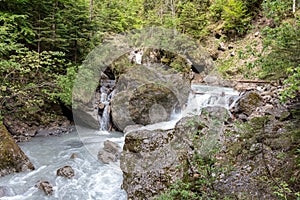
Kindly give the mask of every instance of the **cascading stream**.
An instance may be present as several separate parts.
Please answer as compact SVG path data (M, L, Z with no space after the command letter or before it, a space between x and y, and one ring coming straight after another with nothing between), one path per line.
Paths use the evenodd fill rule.
M100 88L100 101L98 107L98 113L100 128L101 131L108 131L111 129L110 110L110 102L114 94L114 90L113 90L115 83L115 81L113 80L106 80L101 83L102 85Z
M103 146L104 141L109 140L115 142L121 147L124 145L125 136L121 133L112 132L108 135L98 131L82 128L80 138L75 132L57 137L48 137L36 136L32 141L20 144L21 147L33 163L37 170L30 172L26 172L0 177L0 196L2 189L5 194L0 200L52 200L56 199L85 200L123 200L127 199L126 193L121 187L123 177L119 162L104 164L100 163L97 159L97 153ZM201 108L208 106L221 106L228 108L234 103L239 93L230 88L217 87L213 86L192 85L188 102L184 110L180 113L174 113L170 121L146 126L142 128L149 129L171 129L182 117L190 115L196 115L201 113ZM113 95L112 91L108 93L103 90L101 100L104 104L102 117L100 123L103 123L103 129L109 129L109 102ZM54 187L54 196L47 196L34 185L40 180L48 180ZM56 170L66 165L70 165L75 171L75 176L71 179L56 176ZM72 154L76 155L74 159L70 158Z

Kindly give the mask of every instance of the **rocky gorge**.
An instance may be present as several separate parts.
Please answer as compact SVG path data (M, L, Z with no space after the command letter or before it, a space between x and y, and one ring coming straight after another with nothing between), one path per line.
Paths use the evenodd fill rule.
M203 81L198 81L197 84L203 84L204 90L200 92L192 86L196 83L188 79L186 75L176 73L172 68L160 63L153 63L149 65L133 65L133 68L119 75L118 80L112 80L106 73L106 80L99 83L99 92L95 94L97 101L91 102L91 108L84 108L80 118L87 120L82 123L89 127L100 129L101 123L105 121L105 130L120 130L125 134L125 143L121 151L122 145L118 145L108 139L103 142L103 150L99 150L98 145L96 157L103 163L109 165L120 162L123 178L122 188L126 191L128 199L157 199L166 197L176 199L182 199L185 191L193 199L229 198L234 199L276 199L276 192L281 192L289 198L294 198L297 194L283 190L283 184L288 184L288 188L292 191L299 191L299 171L297 167L299 156L297 149L299 142L299 112L297 99L284 105L278 97L279 92L284 90L284 86L260 83L244 84L212 78L204 75ZM173 127L163 127L157 126L148 130L147 125L156 124L172 120L173 116L190 107L193 111L188 115L179 117ZM11 172L33 169L33 165L29 163L28 158L17 158L17 168L10 171ZM72 178L75 172L72 168L65 174L63 169L71 167L68 165L57 170L57 175ZM39 183L38 187L50 195L54 193L48 181ZM192 97L205 99L201 104L187 104ZM239 91L232 96L223 85L234 87ZM209 83L216 85L221 91L215 92L212 86L204 86ZM105 112L109 117L103 121Z

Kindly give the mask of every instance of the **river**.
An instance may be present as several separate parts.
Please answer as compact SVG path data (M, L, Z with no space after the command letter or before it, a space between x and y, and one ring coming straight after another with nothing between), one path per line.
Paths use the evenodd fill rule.
M124 134L115 132L98 131L81 128L79 134L75 131L65 135L48 137L42 136L36 136L30 142L20 143L20 146L30 159L34 165L36 169L30 172L25 172L9 175L4 177L0 177L0 187L5 191L6 196L0 198L0 200L51 200L55 199L64 200L120 200L127 199L126 193L121 187L123 178L121 170L119 166L119 162L107 164L100 163L97 159L97 153L103 146L104 140L110 140L117 143L121 148L124 144ZM170 121L147 126L142 128L151 129L155 129L159 128L168 129L173 127L183 116L200 114L202 108L206 106L222 106L228 108L233 105L238 96L237 92L230 88L198 85L192 85L192 91L185 109L180 113L175 113ZM46 196L43 191L39 190L35 185L39 180L48 180L54 187L54 194L51 196ZM75 176L69 180L60 176L56 176L56 170L69 164L75 171ZM76 158L71 158L72 153L76 155Z

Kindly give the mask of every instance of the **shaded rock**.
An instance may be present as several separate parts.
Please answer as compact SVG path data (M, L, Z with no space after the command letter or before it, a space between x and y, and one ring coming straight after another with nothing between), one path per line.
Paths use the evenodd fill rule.
M70 125L69 123L68 125L64 125L57 127L58 126L42 129L38 130L35 136L36 137L43 137L56 136L60 136L60 135L69 133L73 131L74 131L75 127Z
M102 149L113 154L115 154L119 152L120 150L120 149L119 145L111 141L107 140L104 142L104 148Z
M41 181L36 185L40 190L45 191L43 192L47 195L52 195L54 191L53 188L53 186L47 181Z
M187 179L194 176L196 172L193 163L192 157L195 153L205 157L211 153L219 141L221 128L223 120L228 118L228 114L226 109L221 107L213 108L209 107L204 109L202 116L186 117L180 120L176 125L174 129L168 130L147 130L143 129L129 132L125 138L125 144L121 155L120 164L123 174L123 188L127 193L129 199L153 199L162 192L167 189L170 184L174 183L179 179Z
M58 169L56 174L58 175L56 176L62 176L69 179L75 176L75 173L72 167L70 166L65 166L63 167Z
M217 76L207 75L208 76L204 77L203 81L207 84L212 85L217 85L219 81L219 78Z
M220 165L227 166L229 161L232 159L234 160L232 164L235 168L218 180L214 188L225 196L233 195L239 199L279 199L274 193L274 184L270 184L274 179L286 182L292 190L299 191L299 174L295 173L297 163L296 159L299 155L294 153L294 148L299 147L299 137L296 138L295 135L299 135L299 120L293 121L280 121L273 116L267 115L250 119L245 123L241 123L238 128L234 125L231 130L234 134L228 137L225 144L228 148L226 152L218 155L224 161L220 161ZM290 176L296 176L295 182L290 180ZM292 194L288 199L296 199ZM239 138L236 140L230 137L236 137L238 134ZM262 180L263 176L267 177Z
M175 182L177 178L182 178L185 170L187 170L185 166L187 161L187 153L184 149L177 147L170 142L174 140L173 131L158 131L141 130L131 132L126 136L124 149L122 153L120 163L124 176L123 187L126 191L129 199L151 199L162 191L166 189L168 185ZM180 164L181 168L177 168Z
M287 118L290 114L291 113L287 110L288 109L284 107L279 105L280 106L270 108L265 110L265 113L269 114L273 116L277 119L283 120Z
M123 131L125 135L126 134L130 132L134 131L144 126L140 125L129 125L128 127L127 125Z
M111 162L116 162L118 158L118 155L116 154L114 154L110 152L108 152L104 150L101 150L99 151L97 156L100 161L105 164L109 164Z
M74 109L73 110L73 114L76 125L78 125L82 126L99 130L100 126L98 118L98 113L97 109L94 109L93 106L88 107L87 105L81 105Z
M256 110L256 108L262 105L263 104L263 100L261 96L257 92L253 91L248 91L250 92L246 92L239 100L236 105L234 110L232 110L236 113L242 113L247 115L247 116L251 115L252 112Z
M164 69L162 64L152 64L151 66L138 65L135 68L120 76L116 88L114 97L111 103L111 110L113 123L119 130L123 130L127 125L141 124L145 125L168 120L175 106L181 107L186 103L189 93L190 85L189 81L179 74L171 70L173 69Z
M175 104L179 104L177 97L169 88L160 86L155 84L146 84L141 86L133 91L133 95L130 97L128 109L129 109L130 115L135 123L144 125L157 123L163 121L168 121L170 117L172 112L175 108Z
M104 147L103 149L99 151L97 156L100 161L105 164L107 164L111 162L116 162L120 157L120 149L119 145L111 141L107 140L104 143Z
M34 170L34 166L33 165L28 158L20 148L15 142L15 141L8 132L3 124L0 124L0 176L2 176L15 172L20 172L30 170Z
M61 109L62 108L57 108L58 106L53 105L53 109L52 107L47 110L51 110L51 116L49 113L46 115L47 112L40 113L33 115L30 116L30 118L23 119L19 117L12 113L4 116L3 122L7 129L14 139L18 142L24 142L28 141L33 137L34 137L38 134L39 130L44 130L53 128L57 128L56 132L62 131L64 134L64 130L67 129L70 124L70 121L66 118L68 117L62 116L62 111L58 111L57 109ZM53 113L57 113L54 116Z

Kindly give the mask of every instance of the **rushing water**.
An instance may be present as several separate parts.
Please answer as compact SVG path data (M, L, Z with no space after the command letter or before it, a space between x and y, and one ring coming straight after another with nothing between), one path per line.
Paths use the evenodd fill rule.
M99 149L103 148L103 143L106 139L117 143L121 148L124 143L124 136L120 133L110 133L106 131L96 131L82 128L78 131L79 135L75 132L58 137L46 137L38 136L34 138L29 142L19 144L23 150L28 156L35 166L36 170L29 172L25 172L6 176L0 178L0 187L4 187L7 192L7 196L0 198L0 200L41 200L46 199L77 200L120 200L127 199L126 193L121 189L122 179L122 172L119 166L119 162L107 164L101 164L97 159L97 154ZM168 129L173 128L178 120L185 116L199 114L201 113L201 108L208 106L222 106L228 109L237 99L238 93L232 89L228 88L197 85L193 85L186 108L180 113L173 113L171 120L167 122L163 122L143 127L143 128L152 130L157 129ZM47 196L34 185L40 180L48 180L54 187L54 196ZM70 165L75 171L75 177L68 179L56 176L56 170L66 165ZM71 159L71 154L76 154L77 158ZM109 119L104 119L106 125ZM104 103L107 98L102 98Z
M122 147L124 139L123 135L119 133L114 133L102 135L98 132L86 130L86 135L79 138L76 132L58 137L35 137L32 141L20 144L21 147L28 156L35 166L36 170L29 172L24 172L10 175L0 178L0 186L5 186L9 196L2 197L1 200L40 200L47 199L51 200L55 199L68 200L119 200L126 199L126 193L121 189L122 179L122 172L119 167L119 163L112 163L108 165L102 164L94 158L98 151L102 146L104 141L108 139L117 143ZM47 196L34 185L40 180L48 180L54 187L54 192L53 196ZM56 170L66 165L71 165L75 172L75 176L71 179L56 176ZM72 154L76 154L78 158L72 159L70 158Z

